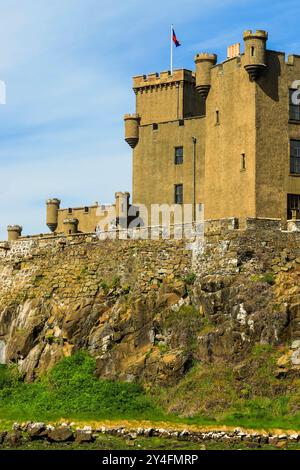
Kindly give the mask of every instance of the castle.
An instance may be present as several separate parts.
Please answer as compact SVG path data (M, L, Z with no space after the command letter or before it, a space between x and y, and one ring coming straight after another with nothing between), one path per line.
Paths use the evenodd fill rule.
M267 31L244 32L244 53L240 53L240 44L229 47L227 60L218 64L216 54L201 53L195 56L195 71L183 69L133 77L133 88L136 98L136 109L134 114L125 115L125 139L133 150L133 174L132 205L138 207L142 205L150 208L152 204L191 204L193 208L193 219L204 203L205 219L221 219L235 217L242 223L248 218L280 219L284 227L289 219L300 219L300 106L292 101L294 82L300 78L300 56L290 55L286 61L285 53L267 50ZM80 208L60 209L60 200L51 198L47 203L47 226L56 233L94 232L99 221L98 205ZM117 217L125 217L130 206L128 193L116 193ZM9 240L21 237L21 226L9 226ZM102 218L108 209L103 206Z

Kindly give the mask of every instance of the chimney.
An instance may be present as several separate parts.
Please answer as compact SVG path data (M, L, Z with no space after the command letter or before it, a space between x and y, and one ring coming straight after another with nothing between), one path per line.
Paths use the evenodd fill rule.
M227 59L231 59L240 55L240 43L235 43L227 48Z

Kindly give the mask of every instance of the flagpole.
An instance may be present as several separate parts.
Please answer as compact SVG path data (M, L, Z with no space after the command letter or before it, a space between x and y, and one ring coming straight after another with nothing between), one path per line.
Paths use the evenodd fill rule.
M172 76L173 74L173 25L171 25L171 34L170 41L171 39L170 48L170 71Z

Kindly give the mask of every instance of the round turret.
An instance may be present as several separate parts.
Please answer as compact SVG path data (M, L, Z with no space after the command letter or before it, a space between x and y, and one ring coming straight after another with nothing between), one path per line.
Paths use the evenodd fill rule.
M47 211L46 224L53 233L56 229L58 224L58 209L59 211L61 201L59 199L53 198L55 199L49 199L46 201Z
M139 138L139 130L140 118L138 115L134 114L132 115L128 114L124 116L125 128L125 141L134 149L136 146L138 142Z
M205 53L195 55L196 73L196 89L199 94L205 99L207 98L209 91L211 87L211 68L216 64L217 60L217 55Z
M8 241L15 241L19 239L22 233L23 228L21 226L17 225L10 225L7 227L8 235Z
M79 222L77 218L68 218L63 221L64 227L64 232L66 235L70 235L74 234L78 232L78 224Z
M256 32L252 32L252 30L244 31L245 57L245 66L244 66L250 77L253 81L257 80L262 74L267 67L266 60L266 43L268 38L268 34L266 31L258 30Z

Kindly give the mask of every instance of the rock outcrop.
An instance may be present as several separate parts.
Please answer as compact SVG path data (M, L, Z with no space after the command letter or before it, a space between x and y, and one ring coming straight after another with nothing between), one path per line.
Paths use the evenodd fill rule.
M97 374L101 377L130 381L137 380L147 383L171 384L184 375L195 361L210 362L218 361L241 362L256 343L277 345L293 341L293 348L285 360L297 367L300 361L300 330L300 232L289 233L260 226L243 230L217 228L206 235L204 240L187 241L183 240L132 240L100 241L89 235L21 240L13 243L10 250L0 250L0 362L18 364L20 370L29 381L44 373L62 358L79 349L87 349L97 360Z

